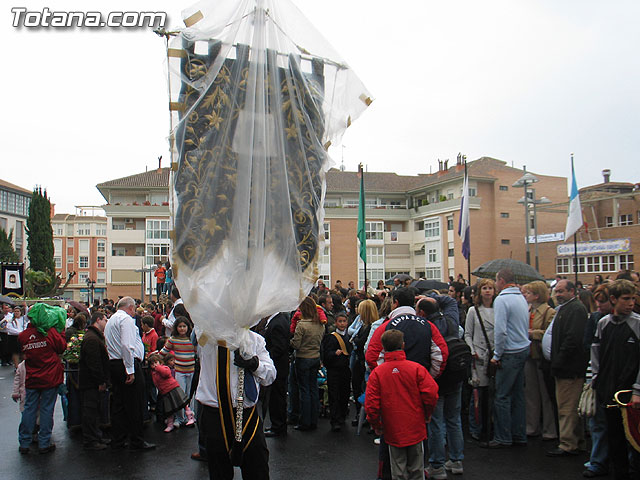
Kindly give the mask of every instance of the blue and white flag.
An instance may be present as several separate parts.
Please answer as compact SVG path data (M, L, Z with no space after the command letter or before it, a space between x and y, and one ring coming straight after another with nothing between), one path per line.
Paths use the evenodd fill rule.
M573 154L571 160L572 180L568 216L565 233L565 241L577 232L583 226L583 220L579 194L575 175L573 159Z
M469 260L470 252L470 243L469 220L469 199L468 176L465 162L465 170L463 188L460 212L458 233L462 241L462 253L465 259Z

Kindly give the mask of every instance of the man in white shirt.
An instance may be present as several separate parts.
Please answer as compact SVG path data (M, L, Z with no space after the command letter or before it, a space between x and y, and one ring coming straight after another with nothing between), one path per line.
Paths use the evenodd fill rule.
M174 285L171 291L170 298L173 304L172 310L168 317L162 320L162 323L165 328L165 336L171 336L173 331L173 326L176 319L174 313L175 307L178 305L183 304L179 291Z
M276 378L276 370L267 350L264 338L253 331L248 331L251 341L243 357L238 351L232 352L224 346L212 345L199 345L198 352L201 367L196 399L202 405L201 434L206 440L206 448L211 479L233 479L233 464L230 458L235 436L235 408L237 404L237 393L239 369L244 369L245 373L244 380L245 384L243 417L245 434L242 443L242 459L236 462L241 468L243 478L255 480L269 480L268 451L264 435L262 421L255 406L257 402L260 386L269 386ZM218 376L228 378L229 382L217 382ZM229 407L232 403L234 410Z
M11 354L8 343L7 323L13 319L13 314L11 310L11 306L6 303L2 303L2 319L0 322L0 357L2 365L5 366L10 365Z
M109 360L113 398L113 406L111 414L112 426L112 448L120 449L125 447L127 436L129 440L129 448L135 450L149 450L156 446L146 442L143 436L143 425L144 395L145 387L143 374L141 368L141 362L144 357L144 347L133 317L135 313L135 301L130 297L123 297L118 303L117 312L111 316L104 330L105 339Z

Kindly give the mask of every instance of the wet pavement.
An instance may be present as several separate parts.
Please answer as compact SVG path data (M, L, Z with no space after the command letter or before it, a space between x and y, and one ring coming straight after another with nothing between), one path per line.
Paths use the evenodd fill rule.
M18 453L17 431L20 418L18 405L11 400L13 367L0 367L0 450L2 454L0 462L0 480L27 479L121 479L132 480L156 478L202 479L208 477L207 464L190 460L190 454L196 450L197 433L195 429L183 429L167 434L163 433L161 425L153 423L145 431L146 440L157 444L156 450L148 452L113 451L86 452L82 450L82 439L79 433L67 430L59 400L56 405L53 439L57 447L55 452L41 456L34 448L28 456ZM296 479L375 480L377 471L377 447L373 443L373 436L363 431L361 436L355 436L355 429L349 426L340 433L330 432L328 420L321 418L318 430L311 432L299 432L292 429L287 437L269 439L271 478L275 480ZM542 479L582 479L583 464L588 458L587 454L566 458L550 458L545 456L545 450L554 447L553 443L534 439L527 448L514 448L487 451L480 448L472 440L465 443L464 475L449 475L449 480ZM235 478L242 478L238 470Z

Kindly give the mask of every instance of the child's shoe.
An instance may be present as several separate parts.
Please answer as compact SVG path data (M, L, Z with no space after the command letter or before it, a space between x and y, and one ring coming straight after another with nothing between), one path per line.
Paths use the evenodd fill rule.
M194 413L193 412L189 407L186 407L185 410L186 416L187 414L187 419L188 419L185 425L186 427L190 427L195 425L196 422Z
M175 429L176 428L174 425L174 421L173 417L171 417L166 420L167 427L164 430L165 433L169 433Z

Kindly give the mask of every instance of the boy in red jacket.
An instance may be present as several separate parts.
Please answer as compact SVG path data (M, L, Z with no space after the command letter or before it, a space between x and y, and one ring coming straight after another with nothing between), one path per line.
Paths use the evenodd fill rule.
M53 327L43 333L34 326L31 325L18 336L26 366L26 400L19 429L19 451L23 454L29 453L29 447L32 441L32 433L35 426L38 409L40 414L40 428L38 434L39 453L51 453L55 448L55 444L51 442L51 436L53 425L53 417L58 387L63 381L64 369L59 356L66 350L66 339Z
M384 433L384 440L389 446L392 478L416 479L424 479L424 461L423 442L427 437L426 423L434 410L438 399L438 386L426 369L418 363L406 360L403 331L389 330L382 335L381 339L385 352L385 361L372 372L367 385L365 400L365 408L368 420L377 433Z

